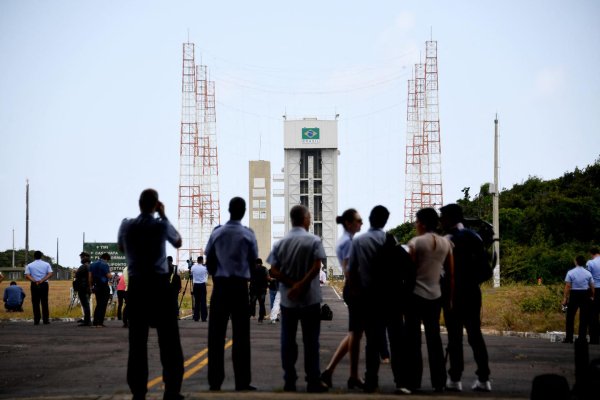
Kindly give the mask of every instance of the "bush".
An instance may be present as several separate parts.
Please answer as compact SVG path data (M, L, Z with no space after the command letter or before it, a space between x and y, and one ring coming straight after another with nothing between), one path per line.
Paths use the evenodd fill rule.
M543 290L533 296L523 299L520 303L520 308L523 313L551 312L559 310L562 298L559 286L542 286Z

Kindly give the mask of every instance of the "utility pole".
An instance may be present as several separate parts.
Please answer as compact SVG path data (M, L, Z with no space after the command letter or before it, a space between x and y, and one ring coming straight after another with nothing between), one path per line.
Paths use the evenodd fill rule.
M15 242L14 238L15 232L13 227L12 234L12 268L15 268Z
M493 202L493 218L494 240L494 253L496 257L496 264L493 271L493 275L494 287L500 287L500 261L499 216L499 193L498 170L499 170L498 163L498 143L499 139L498 130L498 118L497 115L494 121L495 126L494 143L494 179Z
M25 267L28 263L29 240L29 183L27 178L26 183L26 227L25 248Z

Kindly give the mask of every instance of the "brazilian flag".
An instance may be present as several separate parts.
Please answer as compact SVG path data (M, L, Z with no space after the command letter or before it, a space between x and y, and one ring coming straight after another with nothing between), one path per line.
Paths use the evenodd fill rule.
M302 128L302 140L319 139L320 139L320 128Z

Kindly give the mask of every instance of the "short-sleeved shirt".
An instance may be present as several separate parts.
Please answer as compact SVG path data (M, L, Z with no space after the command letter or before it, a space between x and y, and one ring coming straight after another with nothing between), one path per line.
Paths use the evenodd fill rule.
M348 270L353 271L357 269L360 280L361 286L366 289L372 288L375 283L373 275L376 266L374 264L376 256L386 241L386 234L384 230L371 227L368 231L361 235L356 237L352 241L351 250L349 259Z
M326 260L326 255L320 238L308 232L303 227L293 227L282 239L274 244L271 252L267 260L268 263L279 268L280 272L295 281L300 281L312 268L316 260ZM281 281L279 287L281 301L281 305L288 308L294 308L310 306L321 302L321 291L318 273L310 283L308 291L297 300L292 300L288 298L288 292L290 288Z
M600 288L600 257L596 257L588 261L586 265L588 270L591 274L594 281L594 284L595 288Z
M207 259L214 255L217 261L217 267L214 277L221 278L219 277L227 278L232 277L237 278L250 279L250 269L255 263L258 256L258 252L256 238L253 231L249 228L242 225L240 221L230 219L227 223L214 229L206 246L205 253Z
M206 266L203 264L194 264L191 269L191 271L193 278L193 283L196 284L206 283L207 282L208 272Z
M153 214L147 213L142 213L134 219L124 219L120 227L118 235L118 240L119 246L123 248L127 259L129 276L133 277L145 274L157 273L158 274L169 274L168 263L166 256L166 243L167 241L176 247L181 238L178 232L166 218L155 218Z
M568 271L564 282L570 283L571 287L571 290L587 290L590 286L594 284L593 281L592 274L582 266L578 266Z
M336 245L336 255L338 259L340 266L342 266L344 260L350 259L350 254L352 243L352 238L348 232L345 229L343 233Z
M50 264L40 259L34 261L26 266L25 275L30 275L36 282L42 279L49 273L53 272Z
M443 271L443 266L446 259L452 252L452 245L448 239L434 233L426 233L410 240L408 245L415 255L416 263L417 267L415 288L413 293L425 299L434 300L441 297L441 290L440 281Z
M89 269L92 276L92 280L95 285L108 285L108 279L106 275L110 273L110 268L107 262L101 259L99 259L90 265Z

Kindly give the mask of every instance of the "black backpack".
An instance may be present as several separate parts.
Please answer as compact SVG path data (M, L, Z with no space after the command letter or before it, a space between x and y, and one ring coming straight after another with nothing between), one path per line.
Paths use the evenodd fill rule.
M331 309L327 304L323 304L321 307L320 314L320 319L323 320L331 321L333 318L333 313Z

